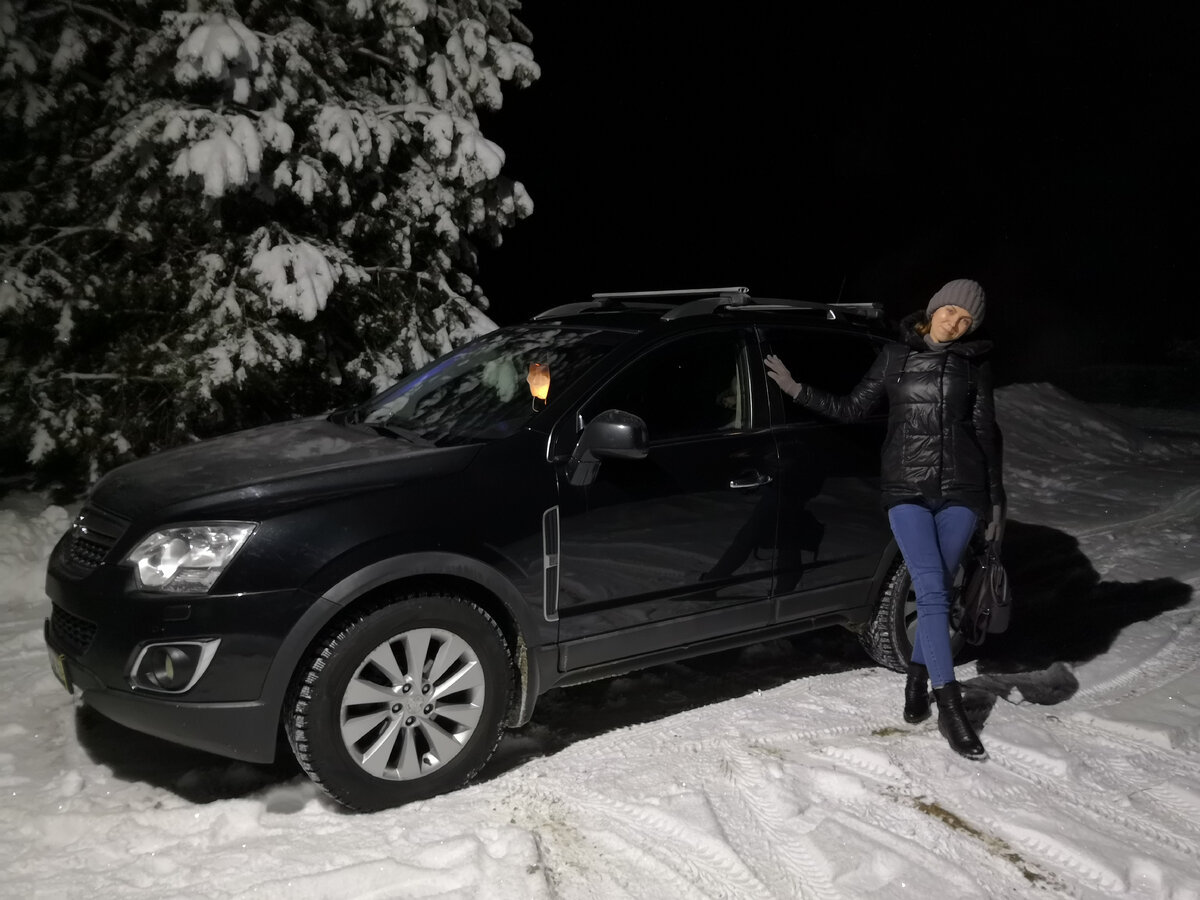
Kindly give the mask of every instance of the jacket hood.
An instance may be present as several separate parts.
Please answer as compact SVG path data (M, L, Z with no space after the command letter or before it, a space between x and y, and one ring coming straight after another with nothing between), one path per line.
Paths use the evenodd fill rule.
M922 309L906 315L899 324L900 341L913 351L921 351L930 352L924 336L916 331L917 326L928 321L928 314ZM978 358L990 352L994 343L987 339L968 340L963 338L946 345L946 351L970 358Z

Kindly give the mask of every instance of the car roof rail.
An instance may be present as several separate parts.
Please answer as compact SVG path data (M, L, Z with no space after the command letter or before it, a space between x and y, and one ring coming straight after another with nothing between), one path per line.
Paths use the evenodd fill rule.
M839 301L827 302L795 299L754 297L745 305L759 309L808 309L825 313L827 320L841 320L853 318L863 318L872 320L886 318L886 311L880 302Z
M871 301L836 301L828 304L831 312L842 312L871 319L878 319L886 317L886 313L882 303Z
M596 300L618 301L643 299L652 300L662 298L693 296L719 296L729 300L736 300L749 296L749 288L742 286L727 287L688 289L677 289L654 291L609 292L593 293L592 298Z
M885 318L885 310L879 302L825 302L809 300L755 297L746 292L733 297L721 296L704 298L681 304L664 313L663 320L669 320L710 313L717 309L724 309L736 311L763 310L810 310L823 314L827 320L846 320L854 318L873 320Z
M703 297L703 309L695 309L696 313L709 312L721 305L738 305L747 301L748 287L730 287L612 292L596 292L591 295L591 300L561 305L544 311L531 318L536 319L552 318L586 312L625 310L640 308L648 310L659 309L671 314L679 308L678 300L685 297Z
M886 316L882 304L875 302L824 302L808 300L754 297L746 287L731 287L613 292L599 292L591 294L591 300L560 305L531 317L536 320L590 312L640 309L661 312L661 318L666 321L711 313L719 309L794 310L810 310L824 314L827 320L862 319L882 319Z

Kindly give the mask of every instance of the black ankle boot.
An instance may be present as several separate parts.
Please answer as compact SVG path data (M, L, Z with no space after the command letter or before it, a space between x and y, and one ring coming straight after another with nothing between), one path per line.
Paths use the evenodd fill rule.
M968 759L979 760L986 758L987 753L964 711L960 685L953 681L940 688L935 687L933 691L939 711L938 722L939 731L948 741L952 749Z
M919 664L911 663L908 669L905 690L905 702L903 714L904 720L909 723L917 723L923 721L931 715L930 699L928 691L928 672L926 666Z

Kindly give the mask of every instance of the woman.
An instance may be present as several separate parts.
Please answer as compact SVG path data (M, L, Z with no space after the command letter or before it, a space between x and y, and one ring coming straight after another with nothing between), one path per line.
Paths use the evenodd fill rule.
M887 344L861 382L845 396L834 396L795 380L778 356L766 356L767 373L794 402L825 415L845 421L863 418L885 394L889 405L888 427L882 453L882 499L893 532L915 587L918 619L905 692L904 719L913 724L930 716L929 681L939 710L939 730L955 751L970 759L985 759L987 753L964 712L960 686L955 682L948 619L953 580L978 521L988 520L987 537L994 537L1003 519L1005 496L1002 483L1000 434L995 424L992 381L989 363L990 340L964 340L984 321L985 293L974 280L958 279L939 288L923 311L914 312L901 321L901 341Z

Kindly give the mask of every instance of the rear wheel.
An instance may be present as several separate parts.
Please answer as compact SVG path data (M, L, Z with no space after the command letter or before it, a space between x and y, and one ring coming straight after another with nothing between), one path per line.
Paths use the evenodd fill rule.
M873 616L859 636L864 649L876 663L894 671L906 672L911 656L916 634L917 612L915 592L906 566L899 556L886 580ZM958 627L961 614L960 592L956 590L950 613L950 628L951 650L956 658L966 643Z
M297 759L310 777L337 801L360 812L389 808L463 786L487 762L498 744L513 688L513 672L503 635L493 617L469 601L453 595L418 594L358 614L322 639L302 668L290 694L286 732Z

